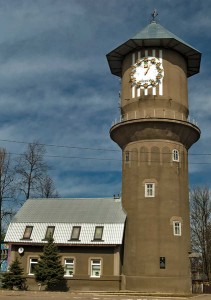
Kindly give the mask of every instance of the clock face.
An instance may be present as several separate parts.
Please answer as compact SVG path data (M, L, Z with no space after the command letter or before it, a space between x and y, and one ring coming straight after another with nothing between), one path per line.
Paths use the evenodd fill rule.
M145 57L143 58L138 60L132 67L132 71L130 75L131 83L132 81L132 86L136 86L139 88L148 88L153 87L160 83L162 79L164 76L164 70L162 64L158 58L154 57Z

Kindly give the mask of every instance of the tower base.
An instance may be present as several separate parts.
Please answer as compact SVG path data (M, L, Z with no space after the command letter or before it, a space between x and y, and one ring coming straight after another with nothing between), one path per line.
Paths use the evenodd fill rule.
M170 294L185 295L192 294L192 288L191 281L190 277L156 277L134 276L130 276L122 275L121 288L122 290L126 290L137 291L145 293L151 293Z

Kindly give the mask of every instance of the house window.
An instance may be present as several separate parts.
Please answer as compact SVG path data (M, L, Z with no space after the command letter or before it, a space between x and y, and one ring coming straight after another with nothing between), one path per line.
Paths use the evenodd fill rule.
M79 240L80 233L81 229L81 226L73 226L72 232L71 235L71 240Z
M64 261L64 269L65 273L64 276L70 276L72 277L74 273L74 259L72 258L66 258Z
M100 277L101 275L101 260L99 259L91 259L91 272L90 276L93 277Z
M30 239L32 233L33 227L34 226L26 226L25 229L23 237L23 239Z
M172 160L175 161L179 162L179 151L177 149L173 149L172 154Z
M146 183L145 186L145 197L155 197L155 184L153 183Z
M46 231L45 238L46 239L50 239L48 238L53 237L55 226L48 226Z
M29 265L29 275L34 275L35 271L35 268L38 263L38 258L30 258Z
M177 221L174 221L173 224L173 234L176 236L181 236L181 222Z
M103 226L97 226L95 227L94 240L102 240L103 228Z

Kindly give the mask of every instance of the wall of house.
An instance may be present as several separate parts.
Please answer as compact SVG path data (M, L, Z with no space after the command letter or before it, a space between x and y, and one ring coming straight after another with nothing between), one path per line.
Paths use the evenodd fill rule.
M120 259L121 261L120 247L118 246L105 247L97 246L93 247L83 246L71 246L59 246L62 266L65 264L65 259L74 259L74 272L73 276L64 276L67 280L68 287L72 290L120 290L120 280L121 268ZM26 276L27 280L28 289L33 290L38 290L39 287L35 279L34 275L30 275L30 259L35 258L39 258L43 251L43 246L26 245L17 245L11 245L11 255L10 264L15 257L18 257L24 269L24 275ZM96 259L101 261L101 273L100 277L93 277L91 273L91 260ZM20 255L18 251L20 247L24 247L24 252Z

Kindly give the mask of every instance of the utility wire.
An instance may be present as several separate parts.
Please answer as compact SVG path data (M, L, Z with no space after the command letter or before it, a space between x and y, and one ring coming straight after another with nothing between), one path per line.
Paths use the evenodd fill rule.
M90 150L99 151L104 151L119 152L122 150L118 149L100 148L83 147L75 146L60 145L52 144L39 143L39 142L36 144L41 145L47 147L65 148L70 149ZM13 140L4 139L0 139L0 141L5 142L23 144L29 144L34 142L28 142ZM188 153L189 156L211 156L211 153ZM162 154L171 154L171 152L162 152ZM140 152L142 153L150 153L152 152L146 151ZM127 152L136 152L133 150L127 150Z

